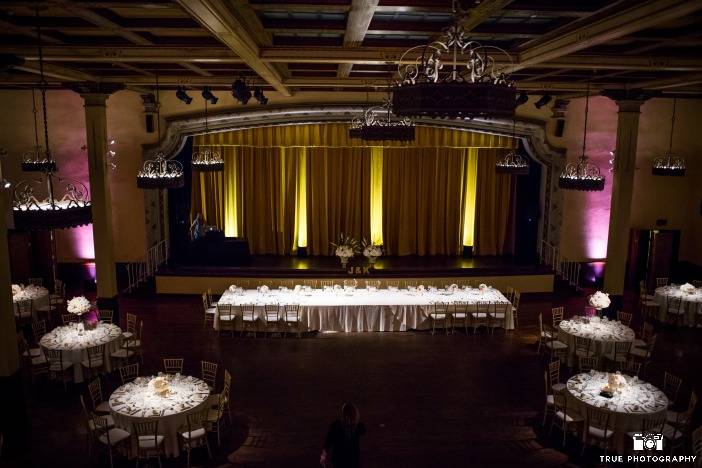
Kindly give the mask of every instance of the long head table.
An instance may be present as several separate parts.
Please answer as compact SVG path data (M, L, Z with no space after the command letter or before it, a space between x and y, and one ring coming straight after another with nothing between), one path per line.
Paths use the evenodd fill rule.
M224 291L218 302L220 304L243 305L252 304L256 306L256 321L263 321L265 317L265 305L277 305L296 304L300 306L300 318L304 328L308 330L353 332L362 331L401 331L430 328L428 317L437 302L451 304L455 302L467 302L470 310L475 310L477 302L509 303L506 297L498 290L491 288L483 289L471 288L448 291L444 289L433 290L381 289L376 290L358 289L345 289L283 290L271 290L265 293L257 290ZM506 329L513 329L512 307L506 307ZM214 327L219 330L219 316L218 311L215 316Z

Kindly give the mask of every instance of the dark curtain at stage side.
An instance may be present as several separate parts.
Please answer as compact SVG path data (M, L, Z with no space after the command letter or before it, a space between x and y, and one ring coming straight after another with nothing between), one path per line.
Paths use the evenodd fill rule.
M237 156L239 183L238 197L243 231L239 235L248 239L251 254L264 254L285 255L295 251L295 233L296 199L299 162L299 152L302 148L261 148L239 147Z
M369 187L370 171L370 148L359 147L343 148L309 147L306 152L307 190L307 224L308 252L313 255L333 255L333 248L329 242L337 242L341 234L350 235L359 240L370 239L370 191Z
M191 206L194 210L199 209L207 225L216 226L221 229L224 229L225 204L224 197L224 172L193 172L191 192Z
M383 152L383 239L386 253L392 255L459 255L461 248L461 243L466 155L466 149L428 148L385 148Z
M514 213L516 190L516 179L510 175L499 174L494 170L497 157L510 150L498 148L493 149L481 148L478 152L478 179L477 183L475 241L474 250L477 255L497 255L512 254L514 250L515 228L515 218Z

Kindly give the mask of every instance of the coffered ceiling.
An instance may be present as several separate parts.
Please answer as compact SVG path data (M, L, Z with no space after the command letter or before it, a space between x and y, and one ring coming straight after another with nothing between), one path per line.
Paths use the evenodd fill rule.
M143 92L154 87L157 76L161 86L229 88L236 77L245 76L264 86L290 96L302 90L363 92L386 86L389 69L393 69L406 49L432 41L452 20L450 0L197 0L105 1L51 0L40 3L39 10L45 69L50 86L61 87L73 82L119 83ZM702 95L702 3L698 0L481 0L462 3L468 12L462 21L472 40L502 48L511 54L516 86L529 92L569 96L583 94L589 76L595 89L643 89L678 95ZM36 85L38 78L37 18L33 2L5 0L0 3L0 88L27 88ZM507 57L495 57L507 65Z

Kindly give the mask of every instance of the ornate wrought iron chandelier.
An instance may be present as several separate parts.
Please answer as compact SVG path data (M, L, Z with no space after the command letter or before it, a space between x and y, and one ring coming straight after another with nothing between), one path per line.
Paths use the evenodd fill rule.
M516 175L527 175L529 172L529 164L527 158L522 155L518 152L518 148L516 148L511 150L502 157L497 159L495 168L497 173L511 174ZM516 119L513 119L512 138L515 142L515 135Z
M39 145L35 111L35 149L23 158L22 169L45 174L43 179L21 181L14 187L13 211L14 223L17 228L35 230L49 230L70 228L92 223L92 215L89 191L83 182L55 176L56 164L50 151L46 104L46 89L48 85L45 78L38 6L36 10L40 77L40 85L43 112L44 134L44 149ZM45 195L36 196L35 187L45 187ZM62 185L63 193L59 198L55 191L57 183Z
M514 116L516 93L515 87L503 65L498 64L489 53L498 53L507 57L511 65L512 58L505 50L492 46L486 46L468 39L469 33L463 29L460 19L466 12L460 11L456 0L453 1L454 24L444 31L443 36L438 40L426 45L414 47L406 51L400 59L398 67L399 78L393 93L393 110L396 115L412 117L472 118L477 117L510 118ZM421 53L413 62L406 64L416 52Z
M158 151L154 159L146 160L142 168L137 175L137 187L143 189L156 189L179 188L184 186L184 176L182 164L178 161L167 159L162 151ZM158 141L161 142L160 121L160 107L158 77L156 77L156 95L157 117Z
M654 158L652 165L652 175L669 176L685 176L686 164L684 158L675 156L672 152L672 148L675 122L676 108L676 97L673 100L673 107L671 121L671 127L668 152L665 156Z
M380 106L376 106L366 109L360 117L352 120L349 130L349 136L352 138L358 138L368 141L390 140L397 141L413 141L415 137L415 124L408 118L392 119L392 104L389 98Z
M572 162L567 164L560 175L558 183L560 188L568 190L593 191L603 191L605 183L605 177L601 175L599 167L595 164L591 163L586 155L586 148L587 128L589 108L589 100L590 80L588 77L586 100L584 129L582 149L582 153L577 162Z
M207 146L200 146L193 152L191 164L192 171L211 172L222 171L224 168L224 161L220 153L216 148ZM205 131L204 135L208 135L208 101L205 99Z

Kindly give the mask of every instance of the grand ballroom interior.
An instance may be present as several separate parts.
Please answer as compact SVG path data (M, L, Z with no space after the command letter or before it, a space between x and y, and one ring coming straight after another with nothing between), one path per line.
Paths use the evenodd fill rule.
M24 1L0 1L0 459L7 467L466 467L702 466L702 155L702 9L700 0L68 0Z

